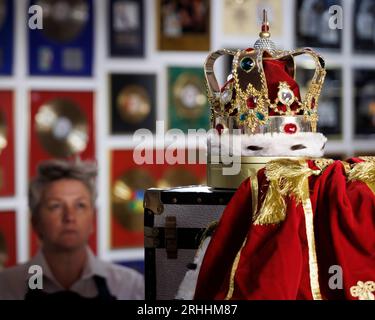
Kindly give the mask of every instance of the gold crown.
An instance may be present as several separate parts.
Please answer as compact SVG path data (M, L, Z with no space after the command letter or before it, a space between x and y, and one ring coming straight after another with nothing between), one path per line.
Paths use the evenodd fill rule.
M269 25L266 12L264 9L262 28L259 39L254 43L254 48L236 51L225 49L211 53L207 58L204 66L208 96L211 108L211 118L212 126L220 132L223 130L242 129L242 132L252 134L256 133L277 132L291 133L302 132L316 132L318 117L318 101L326 74L324 59L309 48L286 51L277 50L275 45L270 38ZM296 68L294 58L301 55L309 55L315 63L315 72L304 97L300 97L298 84L294 81ZM215 61L222 55L233 55L232 72L222 90L219 86L213 69Z

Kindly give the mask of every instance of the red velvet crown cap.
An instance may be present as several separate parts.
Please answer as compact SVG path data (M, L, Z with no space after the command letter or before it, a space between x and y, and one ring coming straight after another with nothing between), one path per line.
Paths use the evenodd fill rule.
M266 79L269 98L272 104L277 97L279 89L280 82L286 82L289 86L293 92L295 97L301 102L301 99L299 87L292 75L290 75L287 69L287 63L285 60L265 59L263 62L263 66L264 72ZM234 82L233 78L226 82L221 90L223 92L227 88L229 84ZM279 110L286 111L286 106L279 102ZM295 110L298 108L298 104L295 101L291 106L291 110ZM277 115L273 109L269 109L269 116ZM233 92L232 101L235 101L236 96L234 87ZM251 51L254 49L248 49L245 51ZM229 105L225 106L229 108Z

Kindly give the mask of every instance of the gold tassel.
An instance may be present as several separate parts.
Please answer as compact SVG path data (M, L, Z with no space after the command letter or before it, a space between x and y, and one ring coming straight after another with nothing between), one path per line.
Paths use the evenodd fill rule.
M282 222L286 216L286 206L285 197L293 197L297 203L297 205L302 202L303 199L309 198L309 189L305 187L310 175L319 175L321 171L319 170L313 170L309 168L307 162L303 160L279 159L267 163L265 172L269 185L267 193L257 216L255 216L253 223L257 225L274 224Z
M358 163L354 165L349 173L348 180L349 181L359 180L367 184L371 190L375 193L375 157L367 157L363 160L367 160L364 162Z

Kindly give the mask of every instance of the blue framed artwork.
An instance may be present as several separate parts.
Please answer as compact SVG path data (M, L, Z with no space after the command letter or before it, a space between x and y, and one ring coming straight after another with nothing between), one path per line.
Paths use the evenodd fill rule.
M13 45L14 23L14 4L12 0L0 0L0 75L11 75L13 67Z
M93 16L94 6L92 0L31 0L30 5L37 5L42 8L43 18L43 28L29 29L29 74L40 76L92 76L93 52L93 39L94 27Z

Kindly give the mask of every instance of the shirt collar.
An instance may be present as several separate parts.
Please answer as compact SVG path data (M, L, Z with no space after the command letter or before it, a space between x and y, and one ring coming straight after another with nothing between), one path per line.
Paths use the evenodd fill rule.
M80 279L78 281L90 278L95 275L100 276L104 278L108 276L106 269L104 265L93 253L91 249L87 246L87 260ZM42 250L39 250L35 256L30 260L30 265L37 265L41 267L43 271L43 276L47 278L62 289L63 288L56 279L53 274L47 262Z
M105 278L108 276L106 269L103 263L93 254L92 250L88 247L87 248L87 261L82 274L81 279L84 279L89 278L95 275Z

